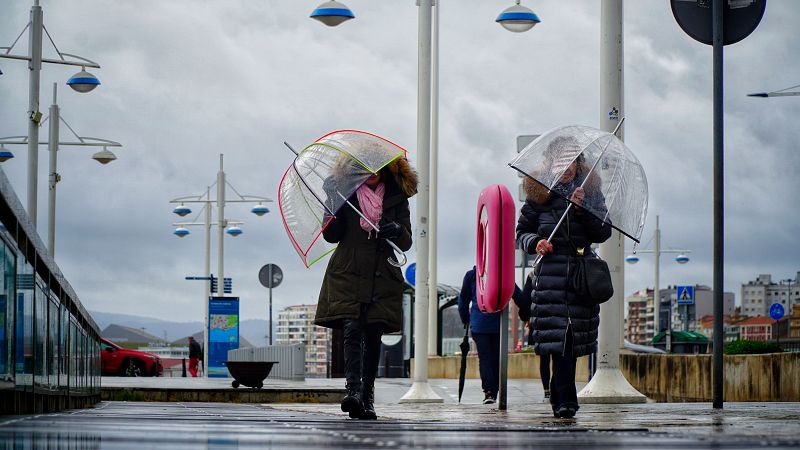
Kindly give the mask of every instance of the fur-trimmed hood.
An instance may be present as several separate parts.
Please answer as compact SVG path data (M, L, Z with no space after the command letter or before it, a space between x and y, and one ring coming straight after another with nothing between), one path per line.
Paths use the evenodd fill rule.
M406 196L410 198L417 193L418 178L419 177L406 158L401 157L396 159L385 168L393 177L398 186Z
M550 198L552 192L539 182L535 181L530 176L525 176L523 183L523 188L526 194L526 199L538 204L545 204ZM595 191L600 189L602 181L599 175L594 171L589 177L588 181L584 184L584 189L588 191ZM589 171L590 167L583 162L580 162L578 168L578 173L584 173ZM535 172L532 177L538 177Z

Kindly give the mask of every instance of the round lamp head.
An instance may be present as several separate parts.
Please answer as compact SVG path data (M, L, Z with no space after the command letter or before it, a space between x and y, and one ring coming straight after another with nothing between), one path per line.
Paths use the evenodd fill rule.
M183 217L191 213L193 211L188 207L187 207L182 204L181 205L177 207L173 210L173 214L174 213L182 217Z
M355 17L351 10L348 7L341 3L336 1L328 1L321 4L311 13L310 17L330 27L336 26Z
M174 230L173 234L181 238L185 237L185 236L189 235L189 230L183 227L179 227Z
M117 159L116 155L105 147L104 147L102 151L96 153L91 157L95 160L104 165L109 163Z
M252 213L258 216L262 216L268 213L269 213L269 209L261 204L254 206L251 210Z
M631 254L632 255L628 255L625 259L626 262L630 264L635 264L639 262L639 257L635 255Z
M74 91L81 93L86 93L91 91L99 85L101 84L98 78L92 74L83 70L82 70L70 78L67 83Z
M501 12L495 21L500 24L507 30L518 33L527 31L540 22L539 17L530 9L520 5L518 0L516 5L510 7Z
M227 227L226 233L234 237L236 237L242 234L244 232L238 226L234 225Z
M689 260L688 256L684 254L679 254L675 259L676 262L680 264L686 264Z
M0 162L4 162L8 160L9 159L14 158L14 154L5 148L0 146Z

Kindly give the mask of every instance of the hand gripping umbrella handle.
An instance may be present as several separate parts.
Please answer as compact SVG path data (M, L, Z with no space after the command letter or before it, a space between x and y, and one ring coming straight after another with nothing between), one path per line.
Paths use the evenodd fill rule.
M596 159L580 185L582 189L586 183L607 150L611 142L608 142L600 154ZM548 242L550 242L571 209L575 205L570 202L562 215L560 219L547 239ZM615 136L625 119L623 116L611 134ZM538 254L533 264L534 270L540 262L544 255Z

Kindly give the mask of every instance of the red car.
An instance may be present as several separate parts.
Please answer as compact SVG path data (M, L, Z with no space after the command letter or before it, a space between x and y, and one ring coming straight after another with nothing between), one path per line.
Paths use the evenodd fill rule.
M133 376L161 376L163 372L163 367L159 357L149 353L123 348L105 339L100 339L102 375Z

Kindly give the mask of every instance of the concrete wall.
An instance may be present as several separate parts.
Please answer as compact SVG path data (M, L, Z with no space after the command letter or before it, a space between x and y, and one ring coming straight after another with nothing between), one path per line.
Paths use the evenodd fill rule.
M509 355L508 378L530 378L539 379L539 357L532 353L514 353ZM452 378L457 379L459 375L461 356L447 356L445 357L429 357L428 363L429 371L429 378L433 379L444 378ZM588 381L588 357L582 357L578 359L576 376L577 381ZM466 377L480 379L477 356L468 356ZM411 363L411 373L413 378L414 362L412 358Z
M711 355L679 355L621 354L620 367L624 375L635 388L648 397L659 402L708 402L712 401ZM800 402L800 353L790 353L755 355L725 355L725 366L724 400L736 402L760 402L771 401ZM539 379L539 357L530 353L509 354L509 378ZM429 357L429 378L458 378L461 356ZM467 359L466 378L479 378L478 358L470 355ZM577 361L577 381L588 381L588 360L585 356Z
M620 360L621 369L633 386L648 397L657 401L678 402L710 402L712 398L712 355L659 355L623 354ZM724 400L737 402L800 401L800 353L781 353L758 355L725 355L724 360L725 369L724 384Z

